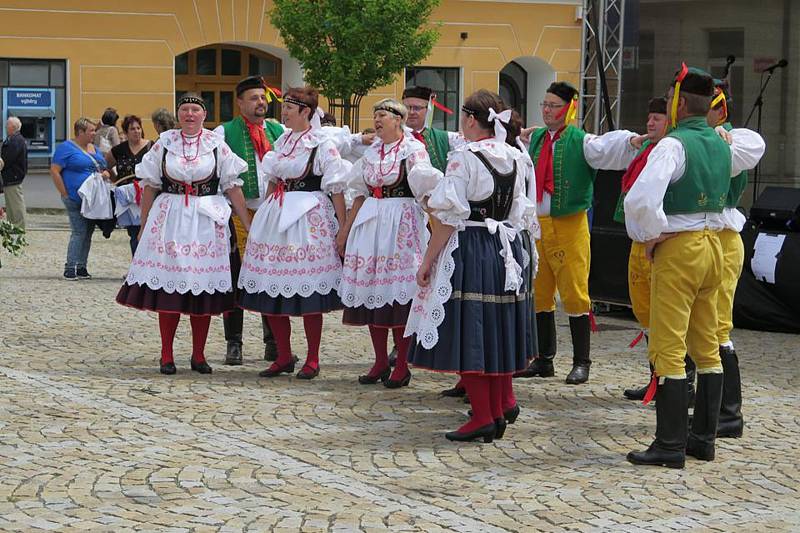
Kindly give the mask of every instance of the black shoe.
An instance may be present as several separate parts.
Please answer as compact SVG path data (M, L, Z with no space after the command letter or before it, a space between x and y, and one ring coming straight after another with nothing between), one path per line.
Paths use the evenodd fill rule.
M717 438L742 438L744 424L741 409L742 404L741 379L737 355L733 348L720 347L720 353L723 369L723 390L717 432Z
M449 389L446 389L440 392L440 395L446 397L461 397L465 396L466 392L465 388L458 387L454 387Z
M88 272L86 267L78 267L76 270L76 274L78 279L84 280L91 279L92 277Z
M517 419L520 413L520 409L519 405L516 405L512 408L504 411L504 417L509 425L513 425Z
M309 380L313 379L319 375L320 371L319 366L315 368L304 364L300 371L296 375L297 379L305 380Z
M166 375L172 375L176 374L176 367L174 363L175 362L172 362L168 363L160 364L160 373Z
M212 374L212 369L205 360L199 363L192 360L191 363L191 370L197 372L201 374Z
M508 424L505 418L500 418L494 419L495 431L495 439L502 439Z
M242 365L242 343L234 341L229 341L227 344L227 348L225 360L225 365L234 366Z
M713 461L715 457L715 442L717 431L723 387L723 374L699 374L697 382L696 402L686 446L686 454L704 461Z
M64 279L68 281L73 281L78 280L77 272L75 268L65 268L63 276Z
M554 377L554 368L552 359L541 357L536 357L526 369L514 374L513 377L518 378L545 377Z
M411 378L411 374L410 369L402 380L396 380L388 379L383 382L383 384L386 388L393 389L404 387L409 385Z
M396 366L397 356L397 349L395 345L389 355L389 365L392 369Z
M375 384L379 381L384 382L389 379L391 369L388 367L377 376L364 375L358 376L358 382L364 385Z
M495 437L496 431L496 426L494 421L471 432L463 433L456 431L449 432L445 434L447 440L461 442L468 442L483 438L484 443L491 443Z
M640 465L665 466L671 468L684 468L685 462L687 435L687 420L688 412L685 379L667 379L656 388L656 415L657 419L656 436L654 440L647 450L639 452L634 451L627 454L627 460L633 464Z
M625 399L632 400L636 400L640 401L644 399L646 393L649 387L649 382L648 384L640 388L625 389L623 393Z
M589 376L589 364L580 364L574 365L571 371L566 378L565 382L568 384L580 384L584 383L588 380Z
M280 366L275 363L268 368L258 373L260 377L265 377L270 378L278 376L283 373L293 373L295 366L295 358L290 363L284 366Z

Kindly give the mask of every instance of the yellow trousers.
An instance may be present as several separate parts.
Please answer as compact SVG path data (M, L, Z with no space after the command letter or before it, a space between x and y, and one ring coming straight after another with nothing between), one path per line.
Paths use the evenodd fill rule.
M726 229L718 233L722 250L722 280L717 297L717 310L719 327L717 333L718 344L722 345L730 341L730 334L733 328L732 315L733 301L736 288L742 270L744 258L744 249L741 237L736 231Z
M634 315L641 326L646 329L650 327L650 308L651 286L651 275L652 271L651 262L646 258L645 244L633 241L630 252L628 266L628 285L630 298Z
M554 217L544 216L539 219L541 230L541 238L535 241L539 257L539 269L534 283L536 313L554 311L556 307L556 290L560 296L565 312L573 317L590 313L591 304L589 296L588 283L590 264L590 237L586 212L582 212L562 217Z
M722 372L717 339L718 320L717 315L717 294L722 278L722 248L716 231L707 230L679 233L674 237L659 244L656 248L652 270L649 357L657 375L676 378L685 377L685 355L689 353L695 363L699 373Z
M240 257L244 258L248 233L240 219L237 215L233 214L231 215L236 235L237 247L240 253ZM251 222L256 210L248 209L251 220Z

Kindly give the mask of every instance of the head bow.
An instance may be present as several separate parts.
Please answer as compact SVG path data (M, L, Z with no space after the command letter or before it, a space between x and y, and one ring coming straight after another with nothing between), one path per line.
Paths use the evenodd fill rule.
M502 143L506 142L507 132L503 124L507 124L511 120L512 109L507 109L499 113L495 112L494 108L489 108L488 121L490 122L494 122L495 139Z

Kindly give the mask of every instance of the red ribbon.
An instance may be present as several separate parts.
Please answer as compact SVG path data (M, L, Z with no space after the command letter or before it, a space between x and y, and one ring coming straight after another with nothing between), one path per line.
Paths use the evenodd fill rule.
M640 330L638 334L632 341L629 345L629 348L633 348L641 341L644 336L644 330Z
M654 370L651 376L651 379L644 397L642 403L644 405L648 405L656 395L657 388L658 382L658 378Z
M285 184L284 180L280 180L276 182L276 187L272 194L272 198L278 199L280 207L282 207L286 191Z
M433 106L447 114L453 114L453 111L441 104L437 101L435 96L431 97L431 102Z
M134 180L133 184L135 191L135 201L136 205L141 205L142 192L142 188L138 182Z
M195 192L193 188L191 183L187 183L184 185L185 197L185 206L188 207L189 203L189 196L190 194L194 195Z
M377 199L381 199L383 198L383 194L382 187L378 186L379 187L371 187L372 196Z
M595 333L599 331L599 329L596 322L594 314L591 310L589 313L590 326L591 332Z

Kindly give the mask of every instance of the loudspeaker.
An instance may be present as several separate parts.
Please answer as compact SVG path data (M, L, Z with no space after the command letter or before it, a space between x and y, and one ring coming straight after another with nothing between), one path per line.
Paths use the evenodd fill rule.
M793 226L794 231L799 231L798 222L800 218L800 189L787 187L766 187L753 205L750 211L750 220L765 227L782 229Z
M630 306L627 278L628 261L631 243L624 225L613 220L621 188L622 171L600 170L597 174L594 186L594 199L591 214L591 264L589 280L589 290L591 299L596 302L624 305Z

